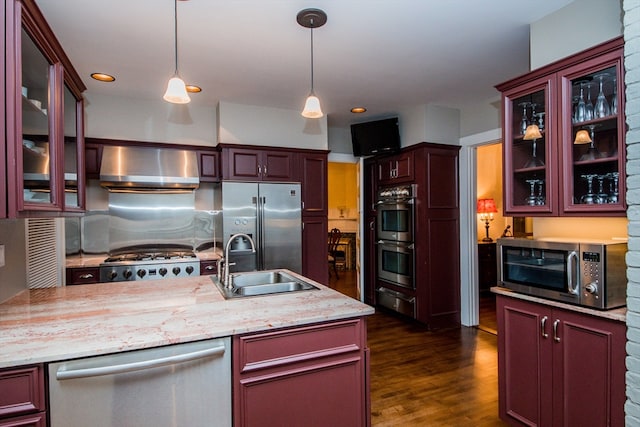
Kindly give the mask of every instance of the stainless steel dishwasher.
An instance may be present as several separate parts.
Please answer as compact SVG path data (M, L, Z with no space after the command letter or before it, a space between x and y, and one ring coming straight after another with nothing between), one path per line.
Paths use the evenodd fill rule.
M114 427L133 426L137 427L188 426L231 426L232 414L231 391L231 359L230 338L223 338L94 357L48 364L51 427Z

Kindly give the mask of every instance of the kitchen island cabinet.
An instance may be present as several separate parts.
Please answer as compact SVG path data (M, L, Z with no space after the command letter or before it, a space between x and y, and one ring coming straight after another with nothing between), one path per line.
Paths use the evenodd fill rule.
M311 426L369 426L366 381L366 321L362 319L351 319L277 331L236 336L233 341L234 403L234 427L252 427L282 425Z
M501 419L513 426L624 426L625 378L625 345L626 327L624 322L588 314L589 310L577 311L556 307L503 295L497 295L499 395L499 411Z
M263 345L266 350L284 351L285 347L279 340L294 340L289 362L304 364L305 345L321 345L308 363L316 366L325 360L340 360L345 363L338 378L330 371L324 376L322 368L306 378L311 382L326 380L340 385L348 383L359 394L355 417L365 417L360 411L366 404L367 395L364 323L363 318L373 313L373 308L311 280L318 290L225 300L207 275L187 278L130 282L100 283L92 285L26 290L0 305L0 369L131 351L229 336L253 339L262 334L277 341ZM263 353L257 353L258 360L274 359ZM354 376L349 379L341 377L347 373ZM345 362L348 357L354 360L352 364ZM307 331L312 342L305 338ZM344 349L340 343L348 341ZM331 353L336 349L336 359ZM288 272L304 280L302 276Z
M46 421L45 379L43 366L39 365L24 366L0 370L0 427L45 427Z

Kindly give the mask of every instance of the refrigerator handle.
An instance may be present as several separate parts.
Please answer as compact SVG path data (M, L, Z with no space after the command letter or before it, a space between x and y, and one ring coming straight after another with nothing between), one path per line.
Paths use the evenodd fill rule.
M257 259L257 264L258 270L264 270L264 236L265 232L264 221L264 205L266 202L266 197L258 197L258 228L257 232L259 237Z

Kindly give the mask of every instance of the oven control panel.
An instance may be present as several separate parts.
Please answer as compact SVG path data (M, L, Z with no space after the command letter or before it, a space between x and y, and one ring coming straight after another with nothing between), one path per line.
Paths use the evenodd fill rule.
M154 280L170 278L200 276L200 265L198 260L186 262L175 262L169 263L165 262L159 263L133 264L104 265L100 267L100 282L106 282L128 281L143 280Z

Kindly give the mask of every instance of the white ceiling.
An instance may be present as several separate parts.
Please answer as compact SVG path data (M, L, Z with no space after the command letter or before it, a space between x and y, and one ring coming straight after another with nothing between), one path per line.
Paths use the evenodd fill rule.
M301 9L312 7L324 10L328 16L327 24L314 31L315 91L331 126L342 126L395 113L403 107L431 103L454 107L496 98L498 93L492 86L529 71L529 24L569 4L574 0L535 1L525 0L192 0L178 2L179 71L185 82L202 86L203 92L192 95L192 104L214 106L220 101L301 110L310 88L310 30L297 25L296 16ZM118 96L160 99L174 70L173 25L174 0L36 0L39 6L91 93L106 93ZM88 74L97 71L115 75L117 80L110 84L93 81ZM365 106L369 112L357 116L348 111L353 106Z

